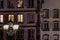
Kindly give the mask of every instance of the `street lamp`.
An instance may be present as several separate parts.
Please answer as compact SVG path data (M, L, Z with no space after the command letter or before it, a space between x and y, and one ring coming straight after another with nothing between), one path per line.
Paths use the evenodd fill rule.
M19 27L19 25L15 24L11 23L13 22L8 22L10 23L6 25L3 25L3 29L9 36L13 36L11 35L15 34Z

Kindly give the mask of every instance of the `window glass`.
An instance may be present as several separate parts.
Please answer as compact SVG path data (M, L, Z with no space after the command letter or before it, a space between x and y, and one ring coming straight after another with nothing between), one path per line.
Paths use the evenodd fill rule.
M14 15L9 15L8 17L8 21L14 21Z
M33 8L34 6L34 0L27 0L27 5L28 3L27 7L29 8Z
M23 7L23 0L18 0L17 5L17 7Z
M3 22L3 15L0 15L0 22Z
M23 22L23 15L22 14L20 15L19 13L18 18L18 22Z
M53 12L53 18L59 18L59 9L54 9Z

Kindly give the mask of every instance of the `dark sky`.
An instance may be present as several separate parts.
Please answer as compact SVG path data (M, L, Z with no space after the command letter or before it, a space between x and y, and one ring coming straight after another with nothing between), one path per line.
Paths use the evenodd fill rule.
M60 9L60 0L43 0L45 1L43 5L43 9L48 8L48 9L52 9L56 8Z

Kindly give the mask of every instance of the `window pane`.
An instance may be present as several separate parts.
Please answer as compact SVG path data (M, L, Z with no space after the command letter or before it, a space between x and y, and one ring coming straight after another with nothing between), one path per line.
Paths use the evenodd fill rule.
M43 26L42 30L45 31L49 31L49 22L48 21L44 21L43 24Z
M32 13L28 13L27 16L27 23L34 23L35 19L34 21L34 14Z
M43 34L42 39L45 40L49 40L49 35L47 34Z
M0 15L0 22L3 22L3 15Z
M53 18L59 18L59 10L58 9L54 9Z
M23 15L18 15L18 22L23 22Z
M28 29L28 40L35 40L35 38L34 34L35 30L33 29Z
M14 21L14 15L9 15L8 17L8 21Z
M27 7L29 8L33 8L34 6L34 0L27 0L27 5L28 3Z
M47 9L42 10L44 11L43 15L44 13L43 18L49 18L49 10Z
M12 1L7 0L8 4L8 8L13 8L14 6L12 2Z
M17 29L16 36L16 40L24 40L24 29L19 29L18 31Z
M23 0L18 0L17 5L17 7L23 7Z
M59 31L59 21L54 21L53 23L54 29L53 27L53 31Z
M59 40L59 35L58 34L54 34L54 36L53 34L54 40Z
M3 8L3 1L0 1L0 8Z

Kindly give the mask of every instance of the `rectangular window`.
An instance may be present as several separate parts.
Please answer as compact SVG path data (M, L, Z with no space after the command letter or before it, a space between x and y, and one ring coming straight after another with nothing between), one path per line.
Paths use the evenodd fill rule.
M0 15L0 21L2 24L3 20L3 15Z
M19 13L18 18L18 22L23 22L23 15L22 14L20 15Z
M43 16L43 18L49 18L49 10L47 9L42 10L44 11Z
M44 21L43 24L43 29L41 30L45 31L49 31L49 22L48 21Z
M54 9L53 12L54 10L53 17L54 18L59 18L59 9Z
M14 23L14 15L9 15L8 17L8 21L13 21Z
M32 13L28 13L27 16L27 23L34 23L34 14Z
M9 1L7 0L8 4L8 6L6 7L10 8L14 8L14 6L12 2L13 1Z
M16 33L16 40L24 40L24 29L19 29Z
M18 9L19 8L23 7L23 0L18 0L17 5Z
M34 34L35 30L33 29L28 29L28 40L35 40L35 38Z
M27 7L29 8L33 8L34 6L34 0L27 0Z
M59 31L59 21L54 21L53 26L54 26L53 31Z
M3 8L3 1L0 1L0 8Z

